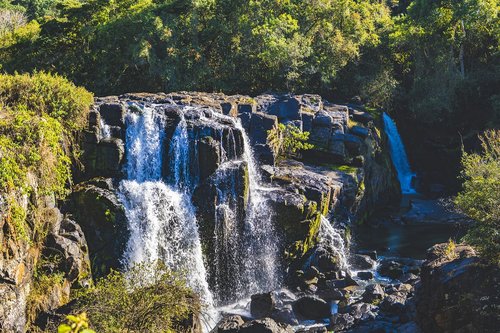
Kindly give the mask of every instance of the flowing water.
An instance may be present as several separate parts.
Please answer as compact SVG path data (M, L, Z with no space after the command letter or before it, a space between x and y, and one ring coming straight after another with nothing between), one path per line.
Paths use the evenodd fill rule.
M199 134L185 117L194 108L185 108L181 111L180 118L171 138L165 138L166 118L152 106L130 109L126 118L126 179L119 184L119 196L125 208L130 235L124 259L128 267L143 261L160 260L173 270L185 273L189 285L201 295L203 301L209 305L227 304L257 292L273 290L279 287L278 241L274 228L272 213L263 194L259 176L247 136L238 121L232 118L204 110L199 112L200 122L213 125L218 131L214 138L220 142L221 159L219 167L209 180L217 189L217 201L215 209L214 243L213 253L202 253L202 241L200 237L198 221L191 198L199 181L198 149L196 144ZM248 191L246 200L242 206L242 195L237 189L236 175L238 170L246 170ZM236 130L242 134L243 154L237 154ZM205 267L205 263L211 264L208 271ZM210 287L208 281L215 281Z
M345 244L344 238L342 236L333 226L327 218L323 216L321 216L320 226L318 235L319 243L320 244L334 253L339 259L339 268L346 271L349 271L348 256L348 250Z
M389 140L390 151L392 160L397 172L401 188L403 194L412 194L416 192L413 186L412 182L415 177L415 173L412 172L407 156L404 145L400 136L395 122L384 112L383 116L385 132L386 132Z

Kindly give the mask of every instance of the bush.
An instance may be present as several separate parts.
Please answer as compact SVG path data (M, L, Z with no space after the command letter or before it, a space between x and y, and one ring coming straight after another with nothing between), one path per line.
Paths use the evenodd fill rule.
M29 110L40 116L47 115L62 122L68 130L76 130L80 129L85 125L87 115L89 108L93 101L93 96L83 88L77 86L60 76L42 72L31 74L20 74L12 75L0 74L0 105L13 109L19 106L24 106Z
M90 323L97 332L167 332L171 331L178 332L183 330L178 326L180 322L189 318L189 316L200 311L200 303L190 289L186 286L185 281L175 274L171 272L161 263L142 263L133 267L126 273L114 271L105 278L98 281L95 287L80 297L78 311L84 311L90 316Z
M273 151L278 161L286 158L295 157L300 150L307 150L315 147L311 144L307 143L309 136L309 132L303 132L294 125L289 125L280 124L267 132L267 140L269 145Z
M482 143L483 153L481 154L471 153L473 154L464 153L462 160L462 165L463 169L462 174L464 180L463 191L456 197L456 203L462 211L478 223L466 235L465 240L479 251L482 256L495 263L500 265L500 146L500 130L490 130L480 137Z

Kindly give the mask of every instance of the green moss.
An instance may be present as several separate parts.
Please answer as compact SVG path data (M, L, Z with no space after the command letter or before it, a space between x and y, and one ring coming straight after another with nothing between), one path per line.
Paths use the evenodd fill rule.
M348 165L339 165L331 164L326 166L331 169L331 170L344 172L345 173L355 175L357 174L358 169L359 168Z

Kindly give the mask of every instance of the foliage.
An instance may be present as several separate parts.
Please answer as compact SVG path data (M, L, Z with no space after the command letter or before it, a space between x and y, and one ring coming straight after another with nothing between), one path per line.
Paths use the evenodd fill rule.
M53 293L63 288L64 277L64 273L44 273L38 272L34 277L30 292L27 300L26 311L28 322L33 322L36 317L36 315L43 311L48 311L50 304L50 298L53 297ZM63 298L61 302L66 302L69 300Z
M177 326L179 322L200 311L200 304L193 292L187 287L184 280L170 271L161 263L147 263L134 265L127 273L114 271L104 278L97 282L96 286L79 298L79 311L84 311L89 314L91 324L97 331L108 332L159 332L180 331Z
M450 260L456 259L455 258L457 254L455 252L456 247L456 243L450 238L448 241L446 248L444 250L444 256Z
M57 333L95 333L95 331L89 328L87 316L85 312L75 315L70 315L66 316L67 322L66 324L61 324L58 328Z
M71 139L71 130L81 128L85 120L87 112L93 96L82 89L76 87L60 77L44 73L37 73L32 75L8 75L0 74L0 196L4 197L6 214L2 217L7 224L5 228L13 238L28 241L42 242L48 225L53 219L49 218L50 211L45 207L43 196L65 197L67 191L67 185L71 180L71 159L68 146Z
M10 75L0 74L0 105L10 108L14 108L22 106L39 116L46 115L63 123L66 128L73 130L81 129L85 124L88 110L93 101L92 95L82 88L78 87L59 76L42 72L38 72L32 75L25 74L21 75Z
M481 138L483 153L481 154L471 153L473 154L464 153L462 160L463 171L462 174L464 179L463 190L456 198L456 203L461 209L466 214L478 222L468 233L465 238L467 242L476 247L484 257L498 264L500 263L500 130L490 130L485 132Z
M267 141L274 153L277 160L280 160L296 156L298 151L308 150L314 147L312 144L307 143L309 136L309 132L303 132L297 127L291 124L284 125L280 123L267 132Z

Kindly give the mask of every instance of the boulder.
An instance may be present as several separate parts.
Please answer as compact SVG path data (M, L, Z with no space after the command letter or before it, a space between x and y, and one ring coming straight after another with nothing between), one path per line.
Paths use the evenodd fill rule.
M212 332L215 333L235 333L239 332L240 328L244 323L243 319L238 315L232 315L225 317L218 323L216 327Z
M284 306L274 310L270 317L276 321L276 322L290 325L294 325L294 326L299 324L299 322L296 317L291 305L288 304Z
M330 317L330 307L328 303L322 299L312 296L303 296L294 302L292 306L295 313L299 319L304 320L318 320Z
M444 243L432 247L428 252L427 259L422 267L420 287L417 292L417 322L424 332L497 332L500 325L500 315L498 310L500 306L500 269L498 265L485 262L479 258L471 247L459 244L455 248L452 253L446 251L448 245Z
M369 129L361 126L354 126L350 128L350 133L359 137L363 139L367 138L369 135Z
M376 266L376 261L375 261L367 255L357 254L356 254L352 257L351 261L351 265L352 264L354 268L363 270L372 269Z
M281 325L277 323L271 318L260 319L251 321L246 323L241 326L240 333L294 333L293 329L287 325Z
M396 261L392 260L382 260L378 269L379 273L383 276L386 276L395 279L399 278L400 276L404 274L404 266L400 263Z
M372 250L361 250L357 252L357 254L366 255L372 259L372 260L377 261L378 258L377 253L376 251Z
M374 278L374 276L372 272L368 271L362 271L357 273L358 278L362 280L370 280Z
M405 309L406 299L406 295L403 293L395 293L384 298L384 299L380 305L381 310L388 313L395 314L399 314L403 313Z
M355 121L362 122L360 123L367 124L375 119L373 117L373 116L367 112L359 110L353 108L349 108L349 114L351 118Z
M362 296L363 301L367 303L372 303L370 304L381 302L385 295L385 293L383 289L380 284L371 284L366 287L365 291Z
M337 314L333 314L330 318L330 324L328 329L335 332L340 331L346 330L353 326L354 324L355 319L350 314L346 313L335 313Z
M100 114L104 120L107 125L114 126L118 126L122 127L125 125L125 121L126 109L124 105L119 103L105 103L100 105L99 110Z
M250 310L252 317L256 318L269 317L275 308L276 304L276 300L275 296L273 292L266 293L256 294L251 296Z

